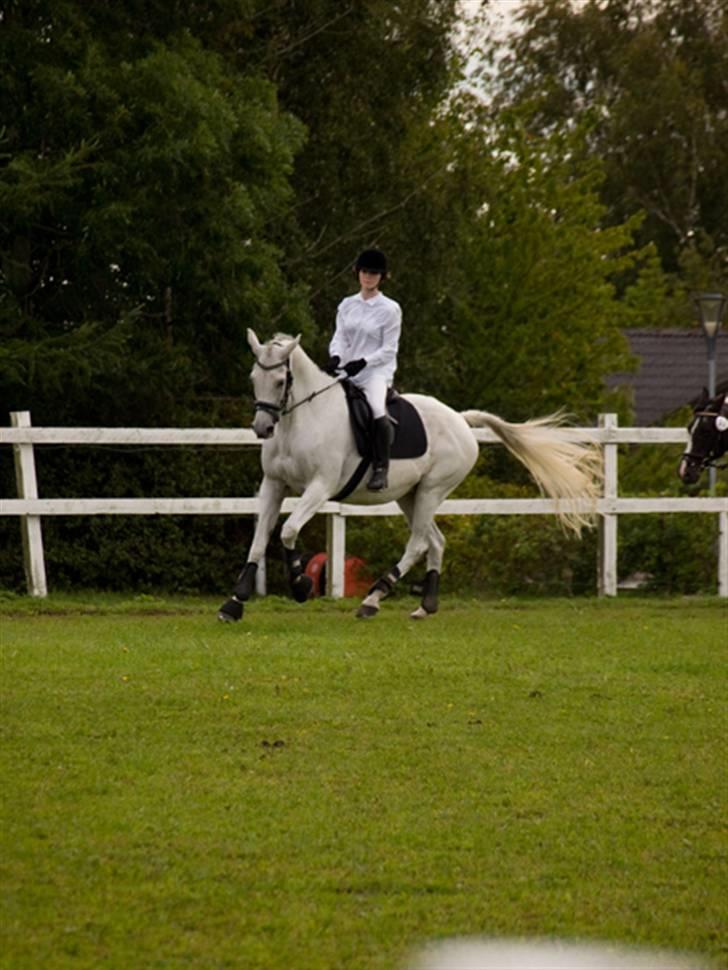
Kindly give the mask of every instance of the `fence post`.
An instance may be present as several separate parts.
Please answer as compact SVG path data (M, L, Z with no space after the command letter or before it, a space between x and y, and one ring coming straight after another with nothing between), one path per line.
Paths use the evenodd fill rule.
M617 596L617 529L618 517L616 513L606 512L599 517L598 542L599 555L598 578L598 591L600 596ZM604 500L617 499L618 489L618 447L616 442L607 440L603 443L604 477ZM618 428L618 417L615 413L599 414L599 427L607 431Z
M345 517L337 513L326 515L327 539L326 595L336 598L342 598L345 594L345 540L346 522Z
M21 530L23 546L23 557L27 588L29 595L42 598L47 596L47 589L41 521L40 516L24 515L21 519ZM38 499L38 494L33 445L29 443L20 443L13 446L18 498L24 499ZM29 411L10 412L11 426L18 428L31 427L31 416Z
M719 514L719 568L718 595L721 597L728 597L728 511L721 511Z

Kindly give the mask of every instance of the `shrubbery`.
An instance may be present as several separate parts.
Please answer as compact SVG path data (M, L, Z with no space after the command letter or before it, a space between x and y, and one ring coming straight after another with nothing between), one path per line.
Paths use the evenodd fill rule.
M241 567L253 531L251 517L205 516L89 516L44 518L43 529L48 578L52 589L90 588L112 590L195 592L225 592ZM447 541L443 570L443 590L493 596L526 594L551 595L593 594L597 586L597 530L586 531L580 540L564 532L553 516L444 516L437 519ZM129 449L35 449L41 496L95 497L253 495L261 477L258 451L168 448L135 452ZM646 590L688 594L716 591L718 517L693 514L645 514L619 517L619 580L641 573ZM684 495L669 450L663 446L632 446L620 455L620 495ZM409 536L403 517L348 518L347 552L364 559L375 576L398 562ZM459 497L525 497L537 494L521 469L499 449L484 449L476 470L457 491ZM16 519L0 519L0 588L24 590L20 534ZM268 565L269 591L287 593L277 531L271 541ZM324 517L318 516L304 529L299 543L305 554L325 550L326 533ZM14 494L13 466L7 449L0 465L4 494ZM423 576L424 563L414 568L403 584L405 588ZM726 495L726 483L720 480L718 490Z

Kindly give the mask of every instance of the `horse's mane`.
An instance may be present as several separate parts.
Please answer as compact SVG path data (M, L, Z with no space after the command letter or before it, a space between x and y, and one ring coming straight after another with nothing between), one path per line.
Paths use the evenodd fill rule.
M320 370L319 366L309 355L300 342L295 347L291 356L291 360L297 359L299 365L309 369L312 364L316 371ZM276 332L270 340L266 342L266 347L277 348L284 347L296 338L291 335L283 332Z

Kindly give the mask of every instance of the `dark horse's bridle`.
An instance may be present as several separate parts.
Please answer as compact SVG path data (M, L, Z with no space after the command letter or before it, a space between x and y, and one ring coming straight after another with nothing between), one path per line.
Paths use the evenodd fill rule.
M728 467L727 463L717 464L718 461L728 449L728 431L720 429L716 423L719 418L728 418L728 400L724 399L723 405L715 411L703 410L694 412L691 428L695 425L695 421L700 422L710 418L711 427L708 432L712 434L711 445L702 456L690 451L683 452L682 459L689 468L703 470L710 467L721 469ZM692 440L694 440L694 432L692 432Z

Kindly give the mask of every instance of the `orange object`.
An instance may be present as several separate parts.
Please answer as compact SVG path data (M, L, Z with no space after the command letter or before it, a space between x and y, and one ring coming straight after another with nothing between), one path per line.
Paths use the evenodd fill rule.
M362 559L352 556L347 556L345 560L344 581L344 596L349 597L356 597L367 593L373 581L367 570L366 564ZM326 572L327 554L322 552L316 554L309 559L304 571L313 581L312 596L324 595L326 588Z

